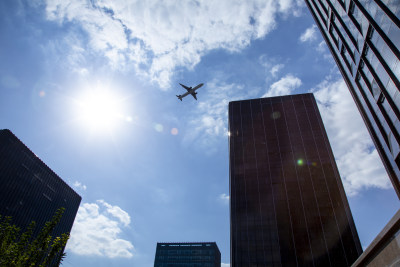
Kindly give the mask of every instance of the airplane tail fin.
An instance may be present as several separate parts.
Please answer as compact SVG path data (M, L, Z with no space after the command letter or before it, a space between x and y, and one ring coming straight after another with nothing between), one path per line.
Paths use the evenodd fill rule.
M180 95L176 95L181 102L182 100L182 96Z

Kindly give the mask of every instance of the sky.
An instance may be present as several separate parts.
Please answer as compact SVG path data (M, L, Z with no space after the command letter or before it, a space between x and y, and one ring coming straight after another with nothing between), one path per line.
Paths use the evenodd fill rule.
M229 266L229 165L227 108L229 101L310 92L315 95L339 169L362 245L365 249L399 208L399 202L370 137L330 53L304 2L300 0L207 1L115 0L5 0L0 2L0 129L9 129L55 172L83 197L72 229L63 266L153 266L157 242L216 242L221 252L223 267ZM178 83L190 86L205 83L198 91L198 101L189 96L180 101L175 96L186 92Z

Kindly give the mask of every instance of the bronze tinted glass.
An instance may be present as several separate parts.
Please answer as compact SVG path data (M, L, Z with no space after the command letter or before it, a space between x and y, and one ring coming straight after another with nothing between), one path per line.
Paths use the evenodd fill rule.
M229 103L229 117L231 233L231 266L350 266L362 252L358 236L325 130L314 98L312 94L299 95L239 101Z

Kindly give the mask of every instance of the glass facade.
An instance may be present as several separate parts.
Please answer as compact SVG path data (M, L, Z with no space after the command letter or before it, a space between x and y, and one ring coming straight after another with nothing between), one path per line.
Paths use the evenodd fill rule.
M298 95L229 102L229 109L230 186L231 242L231 266L350 266L362 252L361 246L351 213L323 124L313 94Z
M204 243L203 241L198 243L157 243L157 247L156 251L154 267L170 267L174 266L191 267L221 267L221 255L218 247L215 242Z
M305 0L345 80L365 122L392 182L397 194L400 198L400 74L400 0Z
M24 230L32 221L36 221L35 236L41 230L46 222L51 220L57 209L64 207L65 210L60 222L55 229L51 236L61 236L62 233L70 232L81 200L81 197L31 151L9 130L0 130L0 214L3 216L12 216L12 223Z

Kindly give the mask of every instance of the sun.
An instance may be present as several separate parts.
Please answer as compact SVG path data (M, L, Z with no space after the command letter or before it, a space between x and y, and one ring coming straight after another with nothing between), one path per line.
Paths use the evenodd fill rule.
M125 104L125 99L120 96L116 91L105 88L95 88L93 89L88 89L84 90L77 96L75 109L78 120L83 126L92 132L101 133L114 131L124 122L129 121L129 116L124 115Z

